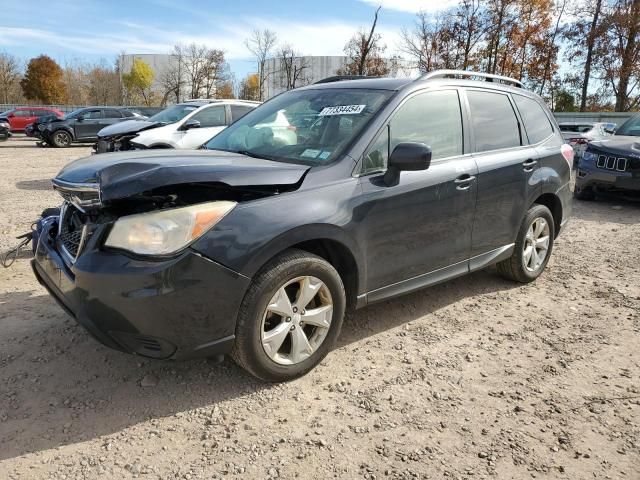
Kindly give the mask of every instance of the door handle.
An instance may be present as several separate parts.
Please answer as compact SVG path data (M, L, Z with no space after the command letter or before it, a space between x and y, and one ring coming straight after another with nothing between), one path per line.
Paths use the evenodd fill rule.
M475 176L466 173L457 177L454 181L456 185L456 189L461 190L465 190L469 189L472 183L476 178Z
M533 167L537 164L537 160L532 159L528 159L522 163L525 172L529 172L533 171Z

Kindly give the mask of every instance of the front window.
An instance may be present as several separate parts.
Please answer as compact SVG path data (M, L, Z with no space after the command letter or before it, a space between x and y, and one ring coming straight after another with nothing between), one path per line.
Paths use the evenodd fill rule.
M258 157L314 165L329 163L339 157L394 92L383 90L337 88L326 88L286 92L253 110L205 144L208 149L236 152Z
M85 110L87 109L79 109L74 111L64 116L65 120L69 119L73 119L77 118L77 116L87 111Z
M174 123L182 119L189 114L196 110L199 107L192 105L175 105L165 109L149 118L149 121L156 122L164 124L169 124Z

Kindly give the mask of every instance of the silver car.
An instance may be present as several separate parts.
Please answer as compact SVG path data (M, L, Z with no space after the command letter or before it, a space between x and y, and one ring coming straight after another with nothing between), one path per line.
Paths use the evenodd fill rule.
M576 161L582 157L588 143L594 140L600 140L612 134L617 124L607 123L583 122L564 122L559 124L561 132L566 143L573 147Z

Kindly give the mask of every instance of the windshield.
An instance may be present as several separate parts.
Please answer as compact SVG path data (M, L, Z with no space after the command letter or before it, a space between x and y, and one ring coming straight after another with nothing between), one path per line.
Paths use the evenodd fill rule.
M180 120L190 113L197 109L199 107L192 105L175 105L165 109L149 118L149 122L150 121L167 124L174 123Z
M289 161L311 165L327 163L337 158L394 92L383 90L323 88L295 91L285 93L256 108L206 143L204 148L236 152L269 159Z
M640 136L640 115L631 118L624 122L616 132L615 135Z

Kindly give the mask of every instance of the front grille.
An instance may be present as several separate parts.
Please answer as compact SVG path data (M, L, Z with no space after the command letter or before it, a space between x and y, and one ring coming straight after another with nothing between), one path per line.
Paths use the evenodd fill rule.
M622 172L627 171L629 164L629 160L624 157L620 157L604 155L600 154L598 157L596 165L599 168L609 170L613 170Z
M61 209L59 223L58 239L68 254L75 259L81 251L90 235L90 230L88 227L86 216L77 208L73 204L65 203Z

